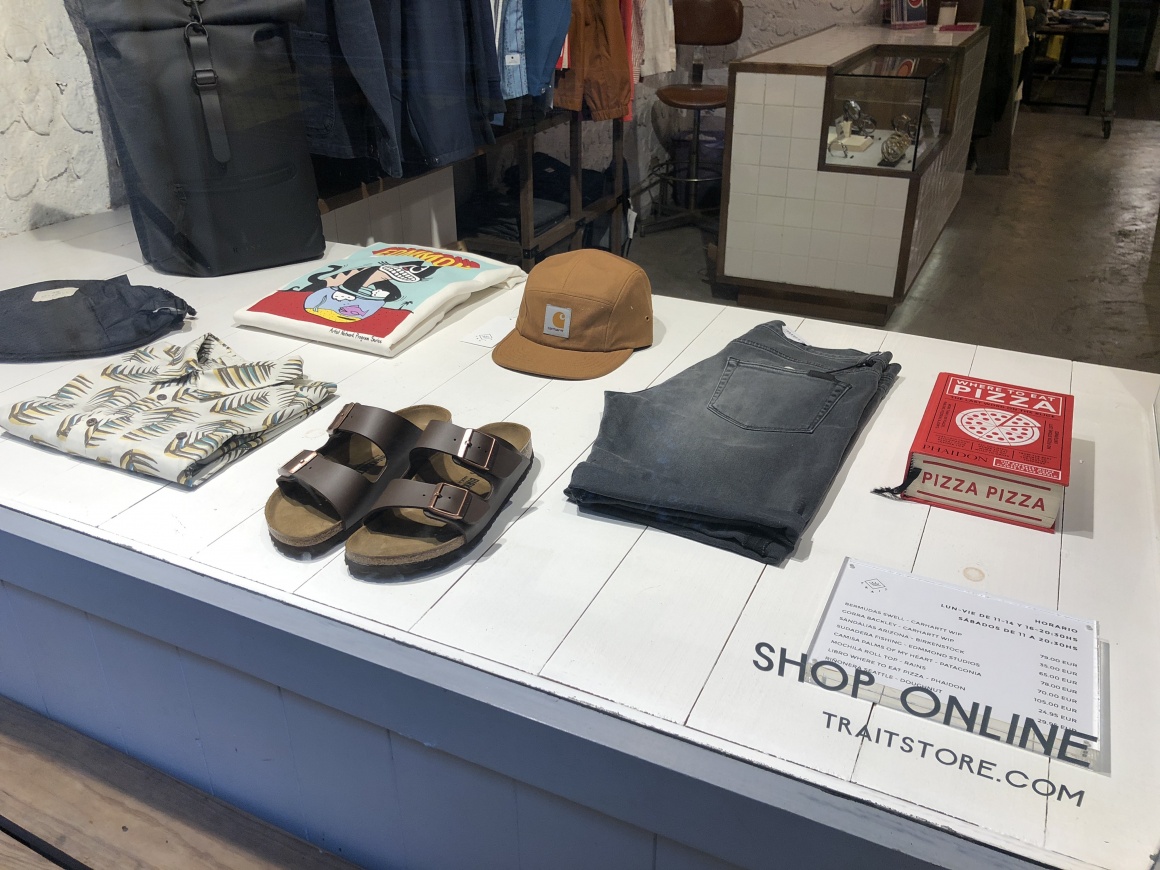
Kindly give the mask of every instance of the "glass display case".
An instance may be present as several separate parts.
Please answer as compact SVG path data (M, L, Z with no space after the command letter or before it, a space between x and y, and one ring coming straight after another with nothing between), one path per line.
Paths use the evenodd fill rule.
M943 57L911 56L895 53L877 53L851 61L833 73L829 101L825 107L824 147L826 166L877 167L903 172L913 172L923 155L931 149L942 135L948 133L946 108L952 79L949 59Z

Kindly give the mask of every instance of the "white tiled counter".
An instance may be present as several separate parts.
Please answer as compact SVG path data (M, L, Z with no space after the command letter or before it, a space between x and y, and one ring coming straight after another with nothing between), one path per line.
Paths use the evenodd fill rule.
M882 324L909 287L959 199L986 47L986 29L970 33L939 33L932 28L899 32L877 27L834 27L730 64L729 132L727 146L718 281L738 286L741 304L820 314ZM882 45L954 58L949 134L920 156L913 172L877 168L878 143L845 166L826 165L822 131L828 128L828 84L835 68Z

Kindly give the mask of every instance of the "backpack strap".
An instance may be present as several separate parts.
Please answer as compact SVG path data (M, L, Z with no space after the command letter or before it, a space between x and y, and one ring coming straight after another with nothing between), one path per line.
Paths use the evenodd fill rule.
M183 0L190 8L190 22L185 29L185 40L188 46L191 63L193 68L192 83L199 96L209 141L214 158L221 163L227 163L232 158L219 93L219 79L213 67L207 31L201 18L200 5L205 0Z

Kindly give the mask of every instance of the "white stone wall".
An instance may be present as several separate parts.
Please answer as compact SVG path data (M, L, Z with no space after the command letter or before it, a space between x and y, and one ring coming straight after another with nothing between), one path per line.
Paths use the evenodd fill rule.
M108 209L111 205L109 168L100 128L88 62L62 0L0 0L0 237L70 218ZM113 195L119 195L120 180L113 178Z

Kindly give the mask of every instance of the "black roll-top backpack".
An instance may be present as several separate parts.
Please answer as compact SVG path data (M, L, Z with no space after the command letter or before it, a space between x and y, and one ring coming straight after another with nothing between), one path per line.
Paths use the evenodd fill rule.
M185 275L210 276L269 267L322 256L324 245L315 184L307 146L297 84L289 53L289 25L304 12L304 0L81 0L99 74L96 86L105 106L125 182L134 225L144 258L158 270Z

